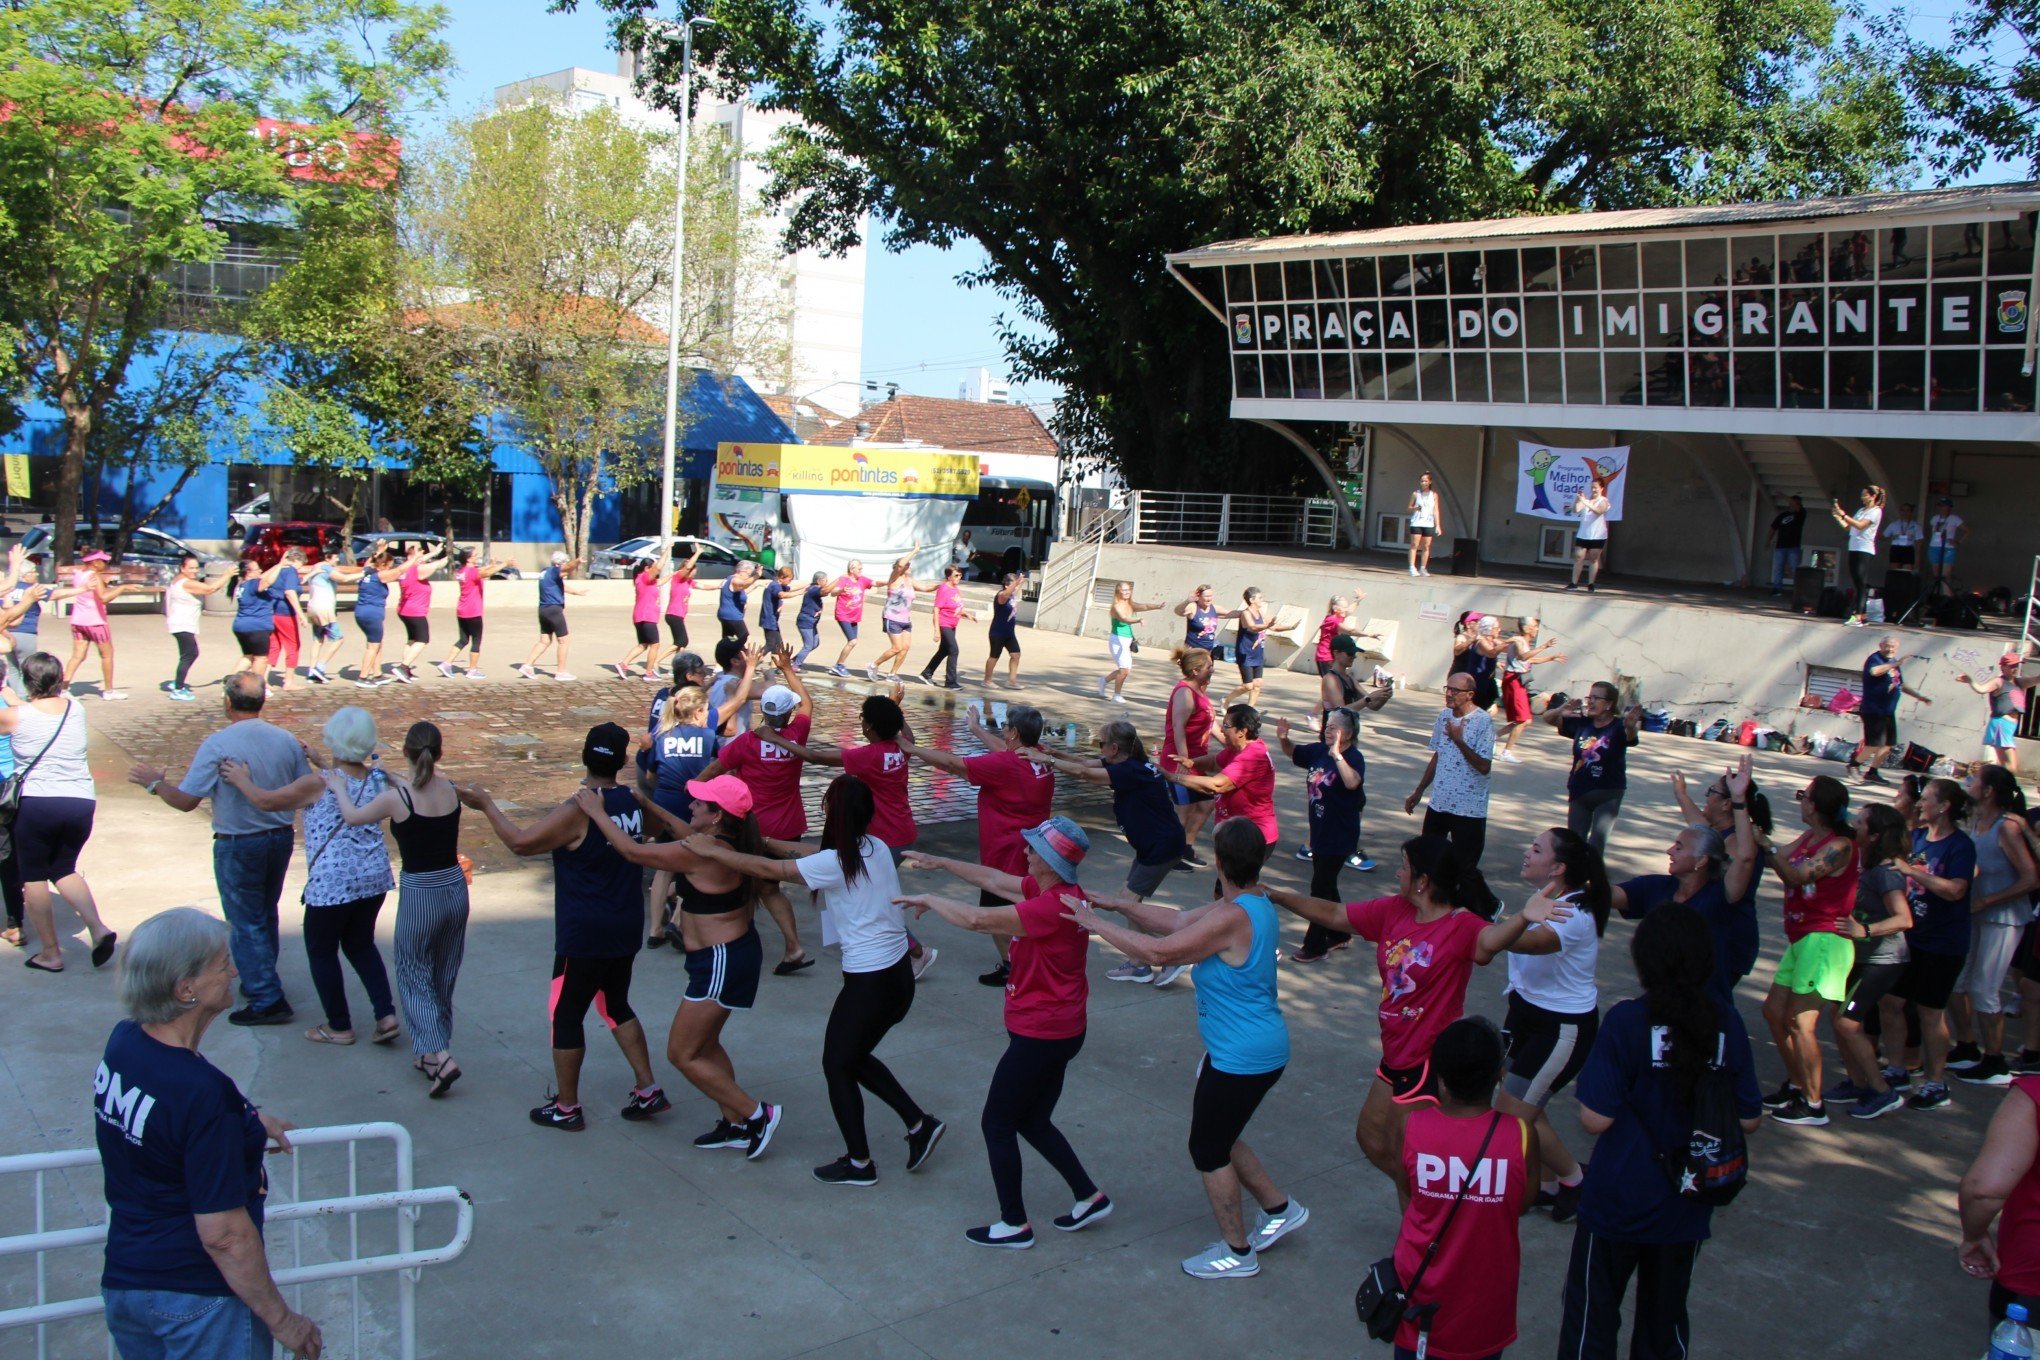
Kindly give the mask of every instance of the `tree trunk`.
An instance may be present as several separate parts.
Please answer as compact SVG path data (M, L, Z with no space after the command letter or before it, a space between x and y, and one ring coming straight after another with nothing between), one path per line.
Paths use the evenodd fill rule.
M94 414L89 404L79 403L67 395L63 408L65 435L64 451L60 460L51 510L53 528L52 565L73 560L76 551L75 531L80 511L80 493Z

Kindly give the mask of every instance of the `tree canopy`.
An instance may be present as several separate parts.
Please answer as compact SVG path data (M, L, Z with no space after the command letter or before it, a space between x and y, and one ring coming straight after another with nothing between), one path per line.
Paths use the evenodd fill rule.
M1227 419L1227 356L1215 325L1165 272L1164 253L1219 239L1576 209L1860 190L1893 184L1908 172L1913 120L1894 62L1881 50L1839 37L1833 0L1493 0L1474 6L1416 0L975 0L687 0L716 19L697 42L717 81L802 118L772 151L773 192L791 211L788 245L843 249L873 216L888 249L976 241L990 261L971 281L998 289L1047 339L1009 327L1004 337L1018 374L1064 386L1058 433L1072 453L1109 460L1135 485L1266 486L1268 461L1243 456L1242 442L1268 438ZM612 15L620 46L646 47L669 98L680 57L649 0L595 0Z

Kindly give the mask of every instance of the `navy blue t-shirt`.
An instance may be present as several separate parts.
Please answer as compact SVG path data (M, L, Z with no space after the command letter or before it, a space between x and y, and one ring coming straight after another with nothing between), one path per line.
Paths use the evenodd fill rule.
M385 614L389 587L374 570L368 570L360 579L355 609L356 618L367 616L381 617Z
M245 1208L260 1233L267 1185L263 1156L268 1137L255 1110L227 1075L196 1053L154 1039L131 1019L115 1025L94 1078L95 1131L110 1215L101 1287L224 1296L232 1291L200 1240L193 1215Z
M643 913L643 883L641 870L614 848L599 830L591 826L578 846L553 850L555 878L555 953L563 957L603 959L629 958L641 948ZM609 820L633 839L643 839L644 814L632 790L617 786L605 788L600 792Z
M232 627L235 632L266 632L273 631L275 612L272 602L261 586L258 578L248 578L236 587L236 615Z
M1732 1005L1735 986L1753 969L1759 950L1759 932L1752 892L1739 902L1727 902L1723 883L1718 879L1707 883L1686 903L1706 920L1715 944L1716 964L1709 987L1723 1003ZM1672 901L1679 885L1676 877L1666 874L1635 877L1620 884L1628 901L1621 915L1627 920L1638 920L1657 907Z
M734 588L735 577L725 579L719 590L717 620L723 622L743 622L745 616L746 594L745 590Z
M797 618L798 624L803 627L813 627L818 625L823 605L823 586L811 584L803 590L801 603Z
M1151 865L1180 861L1186 846L1182 825L1171 802L1168 783L1152 763L1127 759L1106 766L1116 820L1140 864Z
M1341 753L1344 763L1361 774L1362 784L1350 790L1344 785L1327 743L1317 742L1294 746L1293 763L1307 771L1307 806L1313 855L1343 860L1357 851L1360 817L1365 805L1364 778L1364 758L1358 750L1350 747Z
M1595 726L1587 717L1562 718L1558 731L1573 743L1573 764L1566 783L1569 794L1625 790L1626 786L1626 751L1632 744L1626 724L1618 717L1601 726Z
M538 587L538 604L540 608L553 607L563 607L565 603L565 595L562 572L558 565L550 565L541 574Z
M1881 653L1873 652L1864 662L1862 670L1862 688L1860 712L1880 715L1895 714L1901 695L1901 673L1895 661L1888 663ZM1886 675L1873 675L1872 668L1890 663L1893 667Z
M651 740L651 761L655 784L653 800L658 806L682 818L691 817L693 800L684 786L714 761L719 742L712 729L704 725L680 723L654 734Z
M1973 841L1967 833L1957 830L1941 841L1930 841L1924 829L1914 831L1911 862L1937 877L1962 880L1965 885L1961 898L1951 901L1931 893L1919 884L1908 879L1907 894L1915 924L1905 935L1912 950L1964 958L1969 953L1971 938L1970 882L1975 874L1977 858Z
M1575 1089L1579 1104L1615 1121L1597 1140L1582 1189L1578 1215L1581 1225L1602 1238L1628 1243L1669 1244L1705 1240L1710 1234L1711 1208L1677 1195L1658 1155L1681 1153L1692 1132L1691 1113L1679 1101L1668 1064L1669 1031L1651 1024L1644 999L1627 999L1609 1008ZM1717 1002L1719 1029L1713 1064L1731 1074L1738 1114L1745 1119L1758 1118L1762 1109L1746 1027L1733 1007Z
M268 591L274 616L292 615L293 611L287 592L301 590L302 586L301 578L294 566L285 565L278 574Z
M762 592L759 620L761 627L770 631L780 631L780 616L787 587L775 579L768 582Z

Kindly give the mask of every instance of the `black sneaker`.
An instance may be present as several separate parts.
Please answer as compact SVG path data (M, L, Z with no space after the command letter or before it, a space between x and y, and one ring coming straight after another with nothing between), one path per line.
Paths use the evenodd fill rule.
M255 1026L278 1025L287 1023L293 1019L294 1013L287 1001L280 1001L265 1007L246 1006L229 1014L228 1019L230 1023L241 1026Z
M1928 1111L1946 1108L1952 1105L1952 1097L1945 1083L1922 1081L1913 1095L1906 1100L1906 1108L1916 1111Z
M916 1172L924 1165L945 1132L946 1126L942 1121L924 1113L919 1130L910 1132L905 1135L908 1146L907 1171Z
M981 1246L1011 1249L1027 1249L1034 1245L1034 1235L1030 1226L1012 1230L1001 1222L995 1224L967 1229L965 1235L968 1241Z
M1794 1098L1784 1106L1770 1111L1770 1117L1781 1123L1804 1126L1824 1126L1829 1122L1825 1105L1812 1105L1802 1096L1795 1094Z
M1883 786L1891 783L1883 777L1878 769L1870 768L1864 772L1863 779L1864 783Z
M1010 975L1010 965L1004 961L989 972L979 975L978 980L982 985L1002 988L1007 985Z
M671 1109L671 1104L661 1088L655 1086L645 1093L633 1090L626 1105L620 1112L622 1118L628 1121L643 1121Z
M824 1184L866 1187L875 1185L879 1181L874 1162L859 1168L845 1155L826 1165L813 1168L812 1174L816 1180Z
M2010 1066L2002 1054L1986 1054L1979 1063L1959 1075L1964 1083L1995 1087L2003 1087L2011 1085L2012 1075Z
M1568 1185L1561 1184L1551 1199L1550 1207L1553 1221L1559 1223L1571 1222L1576 1216L1581 1196L1582 1185Z
M1100 1195L1096 1200L1084 1202L1074 1206L1071 1213L1057 1216L1052 1220L1054 1227L1066 1232L1077 1231L1110 1215L1114 1206L1108 1196Z
M763 1113L746 1124L744 1131L744 1143L747 1160L756 1160L766 1151L779 1124L783 1113L783 1108L769 1103L763 1105Z
M1972 1043L1957 1043L1951 1047L1945 1066L1948 1071L1959 1072L1967 1071L1982 1062L1984 1056L1978 1044Z
M582 1109L578 1106L568 1110L563 1109L558 1103L556 1098L551 1098L544 1104L531 1110L528 1115L533 1123L566 1131L582 1131L585 1127L585 1118Z
M1199 858L1194 851L1186 850L1183 855L1180 864L1193 869L1204 869L1210 867L1209 861Z
M693 1144L696 1148L706 1150L748 1147L748 1138L744 1129L725 1119L719 1119L711 1130L693 1139Z
M1893 1065L1885 1065L1880 1068L1880 1074L1890 1089L1900 1091L1909 1090L1912 1084L1911 1076L1905 1068ZM2036 1071L2040 1071L2040 1066L2036 1066ZM2036 1059L2040 1059L2040 1055L2036 1055Z
M1782 1109L1790 1105L1800 1094L1798 1087L1787 1081L1775 1091L1763 1097L1761 1103L1766 1110Z
M2040 1051L2022 1049L2016 1058L2011 1061L2012 1072L2016 1075L2025 1075L2040 1074Z

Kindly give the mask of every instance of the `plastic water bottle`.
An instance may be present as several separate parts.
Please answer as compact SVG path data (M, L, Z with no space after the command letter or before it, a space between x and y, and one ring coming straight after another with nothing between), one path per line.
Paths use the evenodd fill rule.
M2006 1319L1996 1326L1991 1335L1988 1360L2031 1360L2034 1352L2027 1324L2028 1312L2024 1305L2015 1303L2008 1306Z

